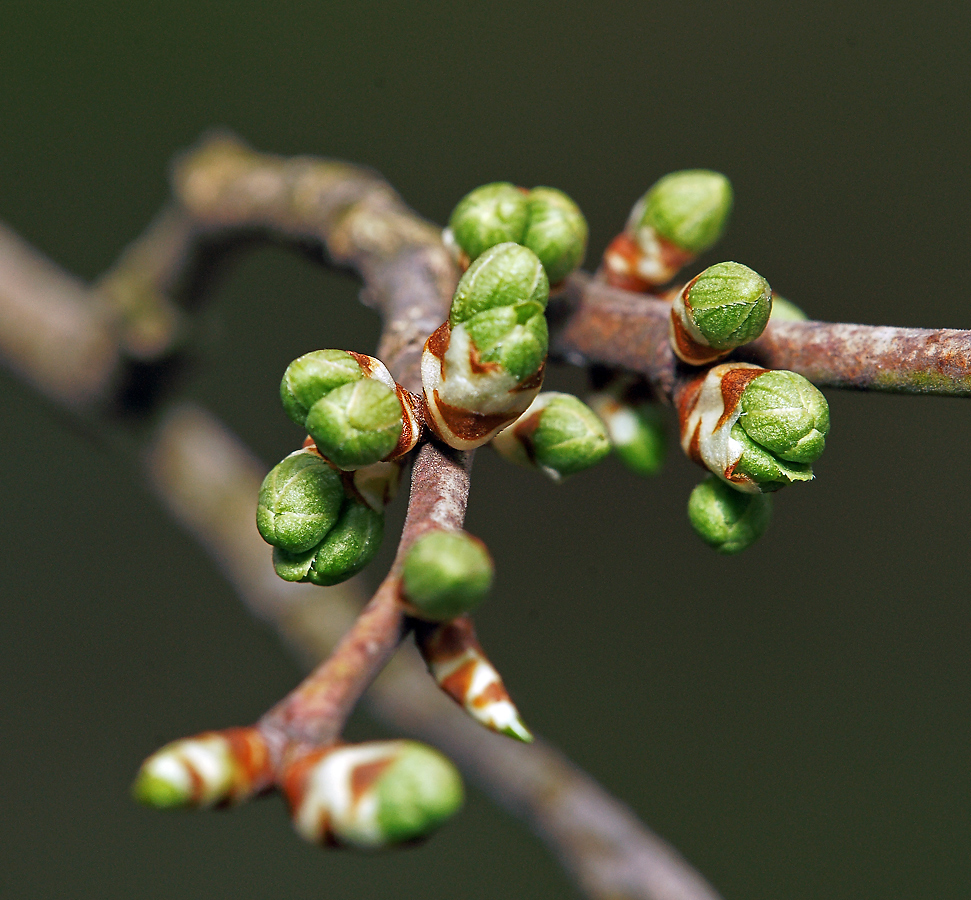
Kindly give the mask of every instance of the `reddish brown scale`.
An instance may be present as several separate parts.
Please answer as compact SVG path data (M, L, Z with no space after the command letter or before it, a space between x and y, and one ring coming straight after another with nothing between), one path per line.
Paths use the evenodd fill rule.
M676 398L677 410L679 420L682 430L686 427L688 418L696 406L704 378L704 374L693 379L686 383Z
M695 258L694 254L679 247L660 235L656 235L657 240L661 249L660 258L663 265L670 271L675 271L680 269Z
M376 361L370 356L352 351L347 351L358 363L366 377L371 377L378 367Z
M459 656L464 652L470 641L475 642L474 629L471 620L466 617L460 617L447 623L432 628L420 627L417 633L419 640L419 647L425 659L433 659L442 661Z
M499 702L509 700L509 695L501 681L493 681L479 694L472 701L472 706L481 709L495 702Z
M227 740L232 755L243 772L247 781L246 792L263 790L273 782L273 768L268 746L263 736L258 729L251 727L240 727L223 730L220 734Z
M353 804L357 805L361 800L366 792L392 763L392 758L362 764L353 768L350 781L350 790Z
M689 459L701 466L705 465L700 452L700 429L701 425L700 420L696 425L690 441L687 453Z
M505 424L515 420L516 415L506 413L484 414L466 410L445 403L440 397L439 392L434 390L434 400L438 410L453 434L460 439L466 441L478 440L484 435L500 428ZM427 423L435 431L433 422L430 418Z
M670 316L672 330L671 332L679 358L691 364L700 365L713 361L723 354L708 347L703 346L693 339L684 327L676 311L672 310Z
M476 660L469 660L452 673L440 683L440 687L455 700L463 705L471 685L477 664Z
M720 384L724 410L715 426L716 430L724 425L734 412L746 387L754 380L770 370L764 369L757 369L746 368L742 369L731 369L722 376Z
M469 343L469 350L470 370L477 375L500 370L501 368L500 364L496 362L483 362L476 346L471 340Z
M303 798L310 770L324 757L330 753L336 745L332 745L324 748L319 748L290 759L285 762L277 778L277 783L285 797L291 810L297 810Z
M510 390L510 393L520 393L540 388L542 386L545 376L546 360L544 359L539 368L534 374L525 379Z
M450 344L451 329L448 321L446 321L429 336L425 346L429 353L439 360L440 364L441 379L445 379L445 365L444 358Z
M638 293L646 292L652 287L650 283L637 274L637 264L643 254L636 242L629 234L623 232L614 239L604 253L603 273L607 283L614 287Z
M424 399L408 391L396 383L396 392L403 411L403 425L401 434L393 450L385 459L389 461L404 455L412 450L421 439L423 433L424 411Z

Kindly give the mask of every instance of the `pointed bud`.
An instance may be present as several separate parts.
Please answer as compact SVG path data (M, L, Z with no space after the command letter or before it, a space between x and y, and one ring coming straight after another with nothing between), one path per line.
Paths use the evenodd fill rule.
M609 284L630 290L645 291L670 281L682 267L716 242L722 233L732 206L732 193L729 181L719 173L703 170L689 170L669 174L655 183L633 208L624 231L608 248L604 256L604 271Z
M549 291L545 269L529 249L509 242L489 249L475 261L460 281L453 298L449 320L427 340L422 359L422 378L430 426L443 441L458 449L472 449L485 443L503 427L516 419L528 406L541 388L548 342L547 324L544 314Z
M257 527L264 540L289 552L302 552L318 544L337 521L344 497L340 476L319 456L308 450L300 450L287 457L271 470L264 480L259 493L257 512Z
M521 465L538 468L557 482L602 460L610 452L610 445L604 425L593 411L573 395L556 392L545 392L540 394L516 422L496 435L492 442L494 449L502 456Z
M720 553L733 554L740 552L756 541L766 530L770 521L772 506L772 495L743 493L710 475L705 481L695 487L690 496L688 507L688 516L694 530L700 538Z
M364 569L379 551L383 536L383 515L364 503L349 499L345 503L336 523L319 545L303 553L289 553L278 548L273 553L274 570L283 580L308 582L322 586L329 586L343 582Z
M613 449L624 464L635 473L644 476L653 476L661 470L666 456L666 442L663 416L657 404L645 401L627 402L621 394L605 391L588 397L591 406L604 423Z
M205 733L170 743L151 756L143 763L132 789L133 797L143 804L157 808L188 807L209 807L220 804L238 803L269 787L273 781L273 772L267 744L257 728L247 727Z
M490 555L482 542L465 532L436 530L426 533L417 539L407 552L402 573L402 590L405 598L414 609L417 616L434 621L445 621L466 613L477 607L490 589L493 576L493 565Z
M730 363L716 366L687 386L678 400L682 447L689 457L741 491L752 493L774 491L791 482L812 480L811 464L822 452L829 427L828 406L822 394L803 377L791 372L766 370L746 363Z
M771 313L772 297L768 282L750 268L734 262L724 262L708 268L687 284L673 302L670 323L670 340L675 353L682 361L695 365L702 365L724 356L732 350L757 338L763 331Z
M313 843L334 843L364 849L377 849L426 837L459 810L463 802L463 788L460 775L448 759L431 748L413 741L396 740L363 743L319 750L293 762L284 773L283 786L289 802L295 828L302 837Z
M485 251L501 243L511 242L523 245L533 251L545 267L550 282L557 284L579 266L585 253L588 230L586 221L578 207L566 194L554 188L540 187L527 191L504 181L478 187L459 202L451 217L445 240L459 251L466 263L476 260Z
M533 741L533 736L523 722L497 671L488 660L477 640L471 620L466 615L442 624L420 626L415 630L420 652L437 684L473 718L489 729L527 743Z
M790 301L773 292L772 299L772 308L770 316L770 321L774 322L779 321L805 321L809 318L803 310Z
M320 452L338 468L349 470L372 464L384 459L395 449L403 429L402 406L394 389L374 379L364 379L335 389L313 404L304 424Z

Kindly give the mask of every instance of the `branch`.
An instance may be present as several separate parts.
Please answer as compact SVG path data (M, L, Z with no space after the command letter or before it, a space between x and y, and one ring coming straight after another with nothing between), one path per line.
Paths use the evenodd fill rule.
M821 387L946 396L971 396L971 331L914 329L843 324L786 321L770 322L762 336L731 356L767 367L795 371ZM604 364L643 374L664 397L672 398L681 369L668 344L669 304L658 298L614 288L581 273L571 277L555 313L550 344L557 355L575 364Z
M197 240L246 235L255 227L298 242L321 242L336 263L354 265L365 279L365 300L383 311L386 327L379 352L405 388L417 388L421 341L444 319L457 274L440 242L438 229L418 219L377 176L351 166L308 159L288 161L256 154L225 138L208 142L176 170L176 186L192 227L171 228L164 219L135 244L150 274L141 281L167 291ZM656 900L714 900L718 896L679 857L598 786L542 742L526 747L488 733L461 713L434 687L414 653L399 654L374 685L371 704L395 727L440 744L491 796L528 821L593 897ZM144 457L147 477L170 512L205 546L255 614L271 622L308 664L323 658L355 617L351 584L324 590L277 580L253 522L252 507L264 469L225 430L197 408L177 407L165 416L149 440ZM14 327L0 326L0 355L56 402L72 406L110 398L119 344L125 340L118 313L105 313L101 302L5 230L0 231L0 268L0 323L14 317ZM89 333L95 336L91 363L70 344ZM432 505L421 517L432 522L446 497L422 492ZM46 336L41 327L50 318L71 322L71 327ZM63 308L51 314L44 295L55 294ZM432 444L421 455L444 457ZM34 352L22 352L21 345L34 340ZM126 271L125 257L114 272Z

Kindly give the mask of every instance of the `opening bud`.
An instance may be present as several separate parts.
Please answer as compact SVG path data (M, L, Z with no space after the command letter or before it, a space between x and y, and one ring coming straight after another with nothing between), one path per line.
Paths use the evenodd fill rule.
M291 362L284 374L280 388L281 401L287 414L296 424L303 427L311 407L320 399L339 387L362 379L365 375L358 361L352 354L342 350L324 349L308 353Z
M717 551L724 554L734 554L742 551L753 543L766 531L771 517L772 501L771 495L744 493L711 476L695 487L690 496L688 506L688 516L694 530L699 537Z
M267 744L257 728L245 727L205 733L173 742L160 749L143 763L132 788L133 797L139 802L156 808L201 807L238 803L269 787L274 778Z
M548 331L544 313L550 289L544 268L532 251L514 243L502 243L486 251L471 266L460 281L454 295L449 319L427 340L422 359L422 378L430 425L440 438L456 449L471 449L482 445L525 410L541 388L548 344Z
M345 581L365 568L379 551L383 537L384 514L363 503L353 499L347 499L335 524L318 545L303 553L290 553L278 548L274 550L273 561L277 575L287 581L309 582L321 586L331 586Z
M464 797L461 777L449 760L428 746L412 741L397 740L371 742L321 750L297 760L284 775L284 789L290 803L295 830L307 840L316 843L332 842L362 849L378 849L425 837L434 831L461 808Z
M451 216L445 242L452 244L469 261L473 261L490 248L504 242L512 242L526 246L536 254L545 268L550 282L558 283L579 266L585 253L588 233L587 223L578 206L564 193L554 188L540 187L527 191L506 182L497 182L475 189L459 202Z
M319 456L309 450L300 450L290 455L274 467L264 480L259 493L257 511L257 527L264 540L291 553L306 551L320 542L336 523L344 498L344 492L340 476Z
M675 354L684 362L700 366L719 358L760 335L768 322L772 307L772 293L767 281L750 268L735 262L722 262L706 269L687 284L673 302L670 323L670 340Z
M494 568L491 558L484 544L464 531L435 530L420 536L408 550L402 572L402 589L404 597L413 608L417 616L433 621L446 621L469 612L480 604L491 587Z
M493 438L492 445L500 455L521 465L538 468L557 482L602 460L610 452L610 443L604 425L593 410L573 395L556 392L545 392L540 394L518 420Z
M320 452L338 468L350 470L373 464L385 458L395 449L403 429L402 406L395 389L375 379L363 379L335 389L316 402L309 411L304 425Z
M791 482L812 480L812 465L823 451L829 427L829 411L825 398L806 378L791 372L766 370L749 364L735 363L716 366L687 386L678 399L682 446L688 456L740 490L752 493L774 491Z

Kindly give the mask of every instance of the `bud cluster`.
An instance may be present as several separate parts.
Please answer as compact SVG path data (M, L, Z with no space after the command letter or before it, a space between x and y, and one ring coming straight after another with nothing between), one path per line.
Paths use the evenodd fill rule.
M645 291L670 281L684 265L712 246L721 236L732 206L732 190L729 180L719 173L706 170L686 170L665 175L649 189L633 208L624 230L610 245L604 255L605 276L610 284L630 290Z
M789 483L813 479L812 464L823 451L829 427L828 405L823 395L805 378L792 372L767 370L747 363L728 363L715 366L686 387L679 399L679 414L682 446L689 457L738 490L751 493L774 491Z
M463 804L462 778L448 759L428 746L408 740L391 740L323 748L301 757L289 764L282 775L282 787L290 805L295 830L312 843L331 843L363 849L378 849L425 837L451 817Z
M573 395L556 392L542 392L517 420L494 437L491 446L504 458L527 467L537 468L557 482L602 460L610 452L610 443L604 426L593 410Z
M303 581L321 585L332 585L342 582L363 569L377 553L383 536L383 503L391 496L401 469L396 463L380 463L348 473L339 473L310 446L291 454L271 470L260 489L257 510L257 526L263 539L274 546L273 560L276 573L286 581ZM365 489L357 490L357 482Z
M558 284L580 265L585 253L588 234L587 222L575 202L564 193L554 188L540 187L529 190L519 188L507 182L496 182L479 187L464 197L455 208L442 238L464 268L487 250L501 243L512 242L529 248L541 261L552 284Z
M462 277L453 296L449 319L428 338L424 349L421 368L428 423L438 437L454 448L466 450L481 446L522 414L539 392L543 380L549 333L544 313L549 295L549 282L543 265L532 251L515 243L500 243L481 254Z

